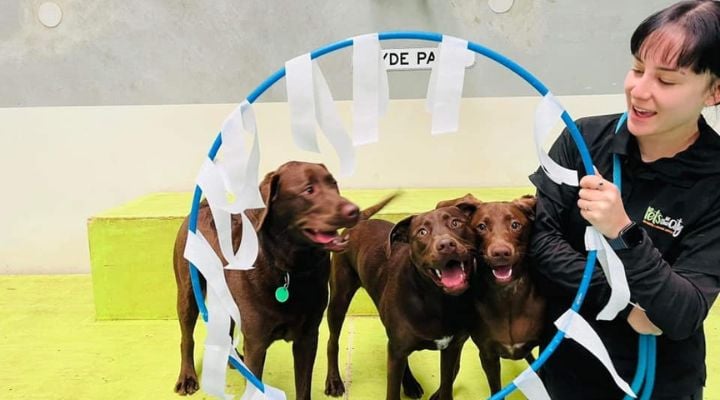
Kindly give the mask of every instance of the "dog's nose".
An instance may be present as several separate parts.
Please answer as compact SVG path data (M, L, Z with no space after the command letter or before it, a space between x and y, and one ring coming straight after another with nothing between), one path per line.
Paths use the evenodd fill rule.
M341 207L341 214L346 217L350 219L355 219L359 217L359 208L355 205L351 203L347 203Z
M436 250L441 253L446 253L455 251L457 245L455 241L451 239L440 239L436 244Z
M512 252L512 250L507 246L503 245L499 245L491 248L489 252L492 257L510 257Z

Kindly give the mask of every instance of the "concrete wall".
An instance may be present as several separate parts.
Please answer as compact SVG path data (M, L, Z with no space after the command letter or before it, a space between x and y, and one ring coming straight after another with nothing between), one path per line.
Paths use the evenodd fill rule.
M517 0L508 12L496 15L485 0L396 0L336 1L318 0L206 1L184 0L55 0L64 14L59 26L47 29L38 19L39 6L46 0L0 0L0 106L69 106L238 103L269 74L281 68L286 60L335 41L365 33L393 30L428 30L452 35L486 45L516 60L543 80L558 95L617 94L629 63L629 38L635 26L651 12L674 2L670 0L649 0L629 2L622 0ZM469 97L500 97L532 94L525 84L491 63L481 60L469 72L464 94ZM322 64L337 99L351 99L351 89L347 82L351 65L344 51L322 59ZM427 72L392 73L392 98L419 98L425 95L425 87L417 83L426 79ZM284 85L277 85L262 101L284 101ZM390 41L384 47L408 47L419 43Z

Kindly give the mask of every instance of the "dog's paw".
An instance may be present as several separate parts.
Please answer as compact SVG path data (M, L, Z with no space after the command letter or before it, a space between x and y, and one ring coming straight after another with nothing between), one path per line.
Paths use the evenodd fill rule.
M345 391L344 385L342 381L339 377L334 378L328 377L326 380L325 389L324 393L329 396L335 397L339 397L343 395Z
M405 395L410 398L417 399L421 398L424 392L421 385L417 381L413 379L413 380L409 382L403 381L403 390Z
M199 385L198 380L196 375L187 375L181 374L175 386L174 391L180 395L191 395L199 390Z

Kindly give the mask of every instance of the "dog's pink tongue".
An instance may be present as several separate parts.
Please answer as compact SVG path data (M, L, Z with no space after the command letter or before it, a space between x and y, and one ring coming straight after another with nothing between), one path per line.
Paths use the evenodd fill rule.
M451 267L447 267L442 270L442 274L441 281L443 286L451 288L464 284L464 273L460 267L461 266L453 266Z
M336 232L331 234L322 232L316 232L314 233L313 234L313 240L318 243L325 244L332 242L337 236Z

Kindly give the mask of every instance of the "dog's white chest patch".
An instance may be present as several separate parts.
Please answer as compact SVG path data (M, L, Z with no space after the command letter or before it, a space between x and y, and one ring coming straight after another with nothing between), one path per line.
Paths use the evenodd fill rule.
M525 345L526 343L522 342L524 343L517 343L510 345L503 345L508 353L513 354L517 351L521 350Z
M450 342L453 338L453 336L447 336L440 339L434 340L436 344L438 350L443 350L447 348Z

